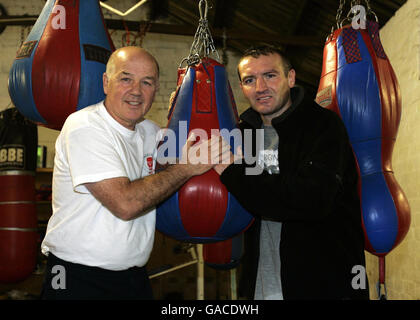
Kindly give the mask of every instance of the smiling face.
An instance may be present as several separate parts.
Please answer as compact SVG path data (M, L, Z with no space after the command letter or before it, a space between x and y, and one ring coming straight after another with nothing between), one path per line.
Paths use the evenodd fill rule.
M271 120L280 115L290 107L292 103L290 95L290 88L294 87L295 83L295 71L292 69L288 71L287 76L285 74L282 59L277 53L271 53L267 55L261 55L257 57L247 56L242 59L238 66L238 70L241 81L240 85L244 95L248 100L252 108L260 114L264 124L271 125Z
M151 107L157 90L159 86L157 64L152 56L146 51L138 47L125 47L114 52L108 63L106 72L103 76L103 82L106 98L104 103L107 110L114 119L119 123L130 130L134 130L136 123L143 119Z

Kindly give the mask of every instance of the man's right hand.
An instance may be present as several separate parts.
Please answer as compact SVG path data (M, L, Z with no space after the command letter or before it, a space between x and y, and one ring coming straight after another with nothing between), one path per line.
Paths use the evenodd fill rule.
M185 169L189 171L192 176L201 175L217 165L223 162L226 157L229 157L230 151L230 145L221 136L213 135L210 140L201 140L196 143L196 135L192 132L182 150L182 156L179 163L186 165Z
M124 220L130 220L140 216L148 210L168 198L171 194L177 190L189 179L194 176L203 174L219 163L229 155L230 151L230 146L219 136L214 136L209 140L205 140L195 143L196 138L193 133L188 139L182 150L182 157L178 164L169 166L165 169L156 174L151 175L131 181L126 177L118 177L104 180L93 183L86 183L85 186L91 193L98 200L116 216Z
M225 169L233 163L239 161L243 160L242 147L238 146L236 152L237 150L236 154L233 154L230 150L228 154L225 153L222 160L220 164L217 164L214 168L215 171L220 175L222 174Z

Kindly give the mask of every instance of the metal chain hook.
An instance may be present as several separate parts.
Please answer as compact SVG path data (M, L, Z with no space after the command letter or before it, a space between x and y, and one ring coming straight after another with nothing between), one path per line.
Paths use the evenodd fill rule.
M337 12L336 17L337 29L341 28L340 27L341 16L343 12L344 7L346 3L346 1L344 0L340 0L340 4L338 9Z
M208 5L207 0L200 0L199 4L200 20L207 20L208 9ZM203 13L202 6L204 3L204 16Z
M367 9L367 13L366 15L372 14L374 17L377 23L379 22L378 18L376 14L372 9L370 5L370 0L365 0Z
M361 5L361 1L359 0L352 0L350 4L350 9L347 14L347 17L343 19L343 23L345 20L352 20L352 18L354 18L358 12L357 8ZM342 26L342 22L341 24ZM352 15L354 16L351 16Z
M207 0L200 0L199 5L200 18L198 27L196 33L195 33L193 42L191 47L189 56L181 61L180 67L185 60L188 65L193 65L199 62L202 57L208 57L211 53L215 53L218 59L220 59L219 55L215 47L210 31L208 24L207 18L208 8L209 8Z

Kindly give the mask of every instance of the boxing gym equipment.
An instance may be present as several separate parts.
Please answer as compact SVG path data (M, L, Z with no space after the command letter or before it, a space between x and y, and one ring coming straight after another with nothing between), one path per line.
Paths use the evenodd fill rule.
M212 268L219 270L229 270L235 268L239 265L242 256L243 250L243 233L240 234L230 239L225 240L212 243L207 243L203 245L203 259L206 265Z
M391 160L401 116L401 95L397 78L382 46L379 35L379 27L376 15L369 6L369 1L365 1L367 15L359 14L355 9L365 10L359 6L362 1L351 1L352 8L345 19L340 19L346 2L341 0L337 15L337 29L328 36L324 49L323 67L316 100L320 105L337 113L345 124L358 165L360 180L359 190L365 236L365 249L379 258L379 280L377 286L378 298L386 300L385 271L385 256L403 240L410 226L410 208L406 197L394 176ZM366 16L374 17L376 21L366 20ZM347 20L352 21L351 25L342 25ZM380 293L383 285L385 294Z
M10 96L14 104L24 116L40 125L54 129L60 130L67 116L73 112L100 101L105 97L102 85L102 78L108 58L115 49L104 23L102 12L98 0L68 1L62 1L48 0L30 33L19 49L10 71L8 87Z
M37 155L37 129L35 125L24 118L15 107L0 113L0 262L0 283L12 283L20 281L30 276L35 267L38 250L38 244L37 219L35 203L35 175Z
M169 111L167 128L170 133L174 133L176 137L176 142L170 141L176 149L176 157L180 158L181 147L185 144L188 133L200 129L210 138L212 129L224 129L230 132L237 127L238 117L234 100L224 66L208 56L212 52L218 56L213 43L207 21L207 1L200 0L199 7L201 19L188 57L183 59L178 70L178 86ZM194 243L206 243L227 240L242 232L253 222L253 218L227 190L221 182L217 173L212 169L205 174L191 178L182 188L162 204L157 207L157 229L166 235L182 241ZM188 67L181 67L186 60ZM235 147L230 140L233 152ZM160 156L164 157L163 152L158 152ZM169 140L164 140L162 146Z

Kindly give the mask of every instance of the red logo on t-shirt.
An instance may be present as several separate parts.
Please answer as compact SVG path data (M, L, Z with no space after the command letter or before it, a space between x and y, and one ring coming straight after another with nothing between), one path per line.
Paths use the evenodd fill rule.
M150 156L146 158L146 162L149 169L149 174L152 174L153 172L153 157Z

